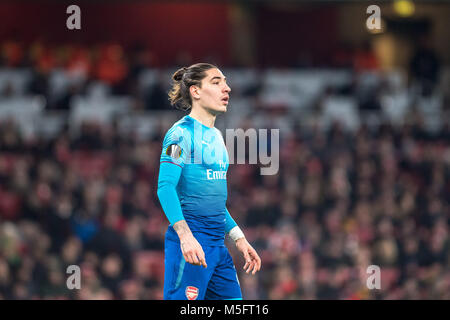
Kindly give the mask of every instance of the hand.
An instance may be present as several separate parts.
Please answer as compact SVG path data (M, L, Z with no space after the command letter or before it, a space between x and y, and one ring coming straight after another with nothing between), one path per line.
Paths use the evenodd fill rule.
M185 220L180 220L173 225L174 229L177 233L179 237L181 250L184 257L187 262L194 265L201 265L207 268L207 266L204 252L200 244L195 238L189 228Z
M201 265L205 268L207 268L204 251L199 243L194 236L189 236L180 240L180 244L182 252L186 262L190 263L194 265Z
M246 272L247 273L249 273L252 269L252 271L253 276L256 272L260 270L261 266L261 260L259 256L255 250L248 242L245 238L241 238L235 241L235 243L237 248L243 255L246 262L243 268Z

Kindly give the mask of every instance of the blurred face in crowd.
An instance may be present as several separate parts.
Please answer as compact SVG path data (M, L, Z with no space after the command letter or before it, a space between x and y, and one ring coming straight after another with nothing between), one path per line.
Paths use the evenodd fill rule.
M226 78L220 70L216 68L213 68L205 71L206 75L201 82L201 87L193 85L190 89L192 98L193 108L200 107L207 110L210 113L215 115L223 113L227 111L227 107L228 105L230 88L226 82Z

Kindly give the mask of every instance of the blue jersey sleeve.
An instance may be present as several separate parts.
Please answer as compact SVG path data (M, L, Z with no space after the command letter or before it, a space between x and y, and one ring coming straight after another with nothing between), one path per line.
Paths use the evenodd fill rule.
M167 162L161 162L160 167L158 182L158 187L157 194L164 212L170 223L172 225L177 222L184 219L182 211L181 206L176 189L181 173L182 169L180 166L173 163Z
M190 152L190 136L186 129L184 129L178 126L173 126L167 133L164 139L160 161L160 168L158 180L158 189L157 194L165 214L169 221L172 225L178 221L184 220L184 218L179 198L177 192L177 187L182 171Z
M225 220L225 233L227 233L236 226L237 226L237 224L231 216L227 208L226 207Z
M190 156L191 136L188 130L178 126L170 128L164 139L160 161L160 163L167 162L172 163L179 166L179 167L183 168L186 162Z

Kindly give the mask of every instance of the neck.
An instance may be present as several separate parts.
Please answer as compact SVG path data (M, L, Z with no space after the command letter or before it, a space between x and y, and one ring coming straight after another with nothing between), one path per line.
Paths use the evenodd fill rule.
M189 113L189 117L190 116L204 125L210 128L214 127L216 116L217 115L212 114L203 108L192 108L191 112Z

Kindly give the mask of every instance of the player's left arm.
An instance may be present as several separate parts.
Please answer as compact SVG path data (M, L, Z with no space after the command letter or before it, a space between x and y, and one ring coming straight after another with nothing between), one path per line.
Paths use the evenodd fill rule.
M246 262L243 268L248 274L251 270L253 275L254 274L261 269L261 260L255 249L254 249L246 239L244 234L237 224L231 216L228 210L226 209L225 231L235 242L237 248L243 255Z

